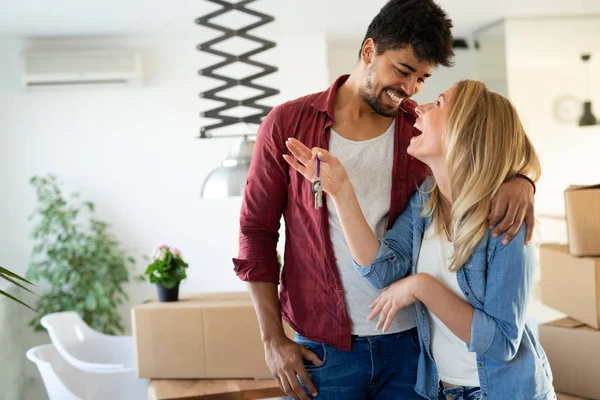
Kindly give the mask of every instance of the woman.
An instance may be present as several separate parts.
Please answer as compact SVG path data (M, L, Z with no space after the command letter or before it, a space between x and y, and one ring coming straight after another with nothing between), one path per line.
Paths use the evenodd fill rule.
M502 183L523 171L537 180L540 173L539 161L514 109L507 99L486 89L485 84L475 81L462 81L439 97L436 102L418 107L415 127L423 133L412 138L407 152L428 165L433 173L411 199L405 210L382 239L377 239L366 222L347 174L339 160L322 149L310 150L293 138L288 141L288 148L295 157L283 155L289 165L312 181L316 180L316 163L320 162L320 179L324 191L332 198L359 274L379 290L388 287L374 302L369 320L379 315L378 329L386 330L398 310L414 303L421 348L416 392L429 399L453 399L534 400L555 398L550 368L545 354L525 323L535 264L533 247L524 245L526 227L522 226L516 238L509 243L503 237L493 237L487 218L492 198Z

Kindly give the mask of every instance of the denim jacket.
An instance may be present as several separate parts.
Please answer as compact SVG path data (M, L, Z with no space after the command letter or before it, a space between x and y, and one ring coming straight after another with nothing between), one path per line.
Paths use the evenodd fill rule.
M543 400L555 398L552 382L552 375L546 355L526 323L528 301L531 293L535 263L535 246L525 246L525 227L524 224L508 246L501 244L502 236L494 239L488 230L475 248L472 255L457 273L458 284L474 311L471 327L471 341L466 347L476 355L482 398L493 400ZM420 214L428 196L421 192L432 186L430 177L413 196L392 227L380 241L380 248L372 265L367 267L355 266L360 275L366 278L372 286L382 289L406 275L416 273L416 266L424 233L431 222L431 217L423 218ZM430 331L425 306L417 301L414 305L421 349L415 390L422 396L431 399L438 399L439 380L430 348Z

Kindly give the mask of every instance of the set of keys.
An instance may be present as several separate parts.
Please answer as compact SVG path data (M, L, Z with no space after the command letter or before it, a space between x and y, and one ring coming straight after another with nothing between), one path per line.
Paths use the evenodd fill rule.
M319 179L320 175L320 161L318 157L316 159L316 177L317 179L313 182L312 187L312 192L314 193L315 201L315 209L317 210L323 207L323 187L322 183Z

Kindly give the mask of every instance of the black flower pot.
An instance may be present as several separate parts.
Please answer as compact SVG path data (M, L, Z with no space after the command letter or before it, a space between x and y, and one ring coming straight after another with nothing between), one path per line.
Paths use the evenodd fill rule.
M158 298L160 302L169 302L178 301L179 287L179 283L171 289L164 287L162 284L158 283L156 284L157 288Z

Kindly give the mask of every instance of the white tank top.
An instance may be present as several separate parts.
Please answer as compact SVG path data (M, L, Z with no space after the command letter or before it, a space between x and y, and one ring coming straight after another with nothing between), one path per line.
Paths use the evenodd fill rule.
M476 357L476 353L468 351L467 345L458 337L434 314L427 310L427 315L429 320L431 340L431 352L437 368L439 379L449 384L480 387ZM435 232L435 223L432 222L425 233L417 264L417 272L430 274L462 299L467 300L458 284L456 273L448 270L450 259L453 253L453 246L447 239L445 235L440 235Z

